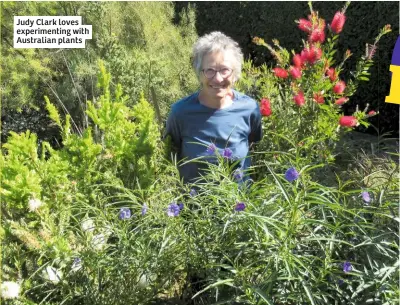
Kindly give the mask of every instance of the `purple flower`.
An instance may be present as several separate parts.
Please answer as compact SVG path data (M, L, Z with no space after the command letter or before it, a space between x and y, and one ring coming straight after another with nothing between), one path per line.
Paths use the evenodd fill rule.
M223 152L223 157L227 159L230 159L231 158L233 153L231 149L227 148L225 148Z
M366 191L365 191L361 193L363 199L365 203L369 203L371 202L371 198L369 193Z
M215 153L216 149L215 143L214 145L213 143L211 144L207 147L206 154L209 155L213 155Z
M119 215L119 219L121 220L125 220L130 218L131 216L131 212L129 208L124 207L120 209Z
M81 262L81 258L77 257L75 257L73 263L74 264L80 264Z
M235 180L239 181L243 179L244 174L242 169L239 168L237 169L233 172L233 176Z
M289 168L286 172L285 175L286 181L287 179L290 183L291 182L295 180L299 177L299 174L294 167Z
M142 217L143 216L147 213L148 207L146 204L143 204L141 212Z
M77 271L82 268L82 262L81 258L77 257L75 257L73 262L71 266L71 270L73 271Z
M184 207L184 204L182 203L178 203L178 206L181 211Z
M245 203L241 202L238 202L235 207L235 211L243 211L246 207Z
M172 202L168 207L167 211L167 215L170 217L175 217L179 215L180 211L180 207L174 202Z
M346 274L347 273L352 271L352 266L350 262L347 261L343 263L343 270Z
M193 197L197 195L197 191L195 189L191 189L189 194L192 198Z

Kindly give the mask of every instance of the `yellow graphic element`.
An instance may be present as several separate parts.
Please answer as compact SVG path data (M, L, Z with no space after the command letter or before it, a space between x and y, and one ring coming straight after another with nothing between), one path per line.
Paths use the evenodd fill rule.
M392 77L390 91L390 95L386 97L385 102L387 103L391 103L400 104L400 66L392 65L390 65L390 70L392 73Z

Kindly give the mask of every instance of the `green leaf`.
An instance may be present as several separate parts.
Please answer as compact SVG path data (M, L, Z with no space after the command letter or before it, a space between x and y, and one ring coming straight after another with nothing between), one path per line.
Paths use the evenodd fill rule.
M44 96L44 97L46 104L46 109L48 110L50 118L62 129L63 129L61 122L60 116L55 106L52 104L47 96Z
M232 287L236 287L233 284L234 280L232 279L223 279L225 280L220 280L214 283L207 286L207 287L193 295L192 298L193 299L197 296L210 289L213 288L223 285L226 285Z
M256 294L260 296L268 305L274 305L273 301L259 288L258 287L254 287L250 286Z

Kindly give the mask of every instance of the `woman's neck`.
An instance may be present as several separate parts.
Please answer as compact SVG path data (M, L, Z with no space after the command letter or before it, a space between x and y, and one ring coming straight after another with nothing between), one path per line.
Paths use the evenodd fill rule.
M230 106L233 103L234 95L232 90L227 94L223 97L210 97L208 96L201 90L198 97L200 103L210 108L219 109L225 108Z

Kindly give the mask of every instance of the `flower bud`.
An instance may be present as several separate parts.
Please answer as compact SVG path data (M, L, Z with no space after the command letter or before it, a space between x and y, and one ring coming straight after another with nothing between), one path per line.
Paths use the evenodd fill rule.
M288 72L284 69L277 67L273 69L274 72L277 77L282 78L287 78L288 76Z
M295 103L300 107L304 105L305 103L304 93L301 91L299 91L297 95L293 96L295 97L293 98Z
M357 118L356 118L353 116L342 116L339 120L339 122L340 126L345 127L353 127L358 125L358 123Z
M333 89L334 93L338 94L342 94L344 91L346 87L346 85L344 81L339 81L334 85Z
M346 16L341 12L336 12L332 21L331 26L332 31L336 34L338 34L342 31L346 20Z

